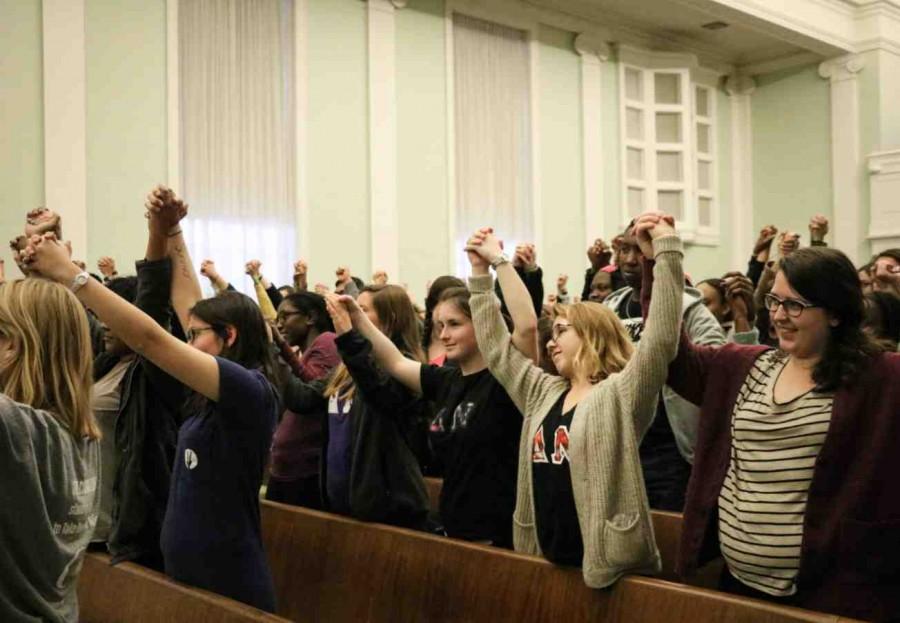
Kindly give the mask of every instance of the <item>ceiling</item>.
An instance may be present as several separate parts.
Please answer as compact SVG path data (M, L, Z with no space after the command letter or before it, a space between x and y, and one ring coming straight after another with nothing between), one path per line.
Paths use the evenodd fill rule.
M588 20L608 30L613 40L641 39L652 44L654 49L669 51L688 51L696 53L704 62L719 66L727 65L749 69L749 73L763 73L782 66L811 63L846 52L827 44L761 21L718 4L711 0L526 0L530 5L562 12L574 17ZM705 29L702 25L716 21L726 22L728 26L719 30Z

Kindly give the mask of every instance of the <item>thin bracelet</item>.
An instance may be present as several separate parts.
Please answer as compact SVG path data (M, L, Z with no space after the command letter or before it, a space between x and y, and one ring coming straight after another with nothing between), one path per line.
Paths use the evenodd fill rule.
M177 231L169 233L168 236L169 237L174 237L182 233L182 229L180 227Z

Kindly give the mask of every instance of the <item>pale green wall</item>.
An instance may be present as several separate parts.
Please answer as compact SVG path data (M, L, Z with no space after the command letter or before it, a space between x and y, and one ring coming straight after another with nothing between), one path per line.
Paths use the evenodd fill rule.
M96 270L96 259L108 254L116 260L120 274L134 274L134 261L145 256L146 230L143 207L146 194L157 184L165 182L167 175L166 76L166 0L86 0L86 101L88 244L87 260L92 270ZM85 257L84 251L75 250L76 257Z
M544 271L544 285L547 292L555 291L556 276L562 273L569 274L569 294L580 293L585 262L582 156L582 129L580 83L581 79L580 58L573 48L574 34L543 26L538 31L539 84L540 88L538 107L540 134L540 158L538 163L540 179L540 207L543 224L541 246L538 250L538 260Z
M801 243L809 243L808 222L812 214L821 213L830 218L832 214L830 119L830 85L818 76L816 65L761 77L757 79L757 87L751 97L752 107L754 223L755 232L768 223L774 224L781 229L802 233Z
M12 261L5 241L20 233L24 224L24 213L44 203L43 153L42 24L40 0L0 0L0 238L3 242L0 252L0 258L5 259L7 277L19 276L19 272Z
M355 0L315 0L307 3L308 11L306 54L308 61L308 82L307 205L300 208L308 210L310 274L312 282L320 281L333 287L335 279L334 270L339 264L349 265L352 272L367 282L371 276L368 164L367 35L366 3Z
M390 275L391 280L407 284L417 299L422 300L426 293L426 282L449 272L450 260L446 242L448 223L447 101L446 92L444 3L440 0L412 0L404 9L395 13L396 50L397 134L397 205L399 220L399 239L400 275Z
M718 181L716 201L719 207L719 244L713 246L687 245L685 255L685 270L695 282L711 277L718 277L730 270L746 270L746 264L733 267L731 259L731 229L732 225L731 202L731 137L730 130L731 118L729 96L720 90L716 96L717 132L717 145L716 162Z

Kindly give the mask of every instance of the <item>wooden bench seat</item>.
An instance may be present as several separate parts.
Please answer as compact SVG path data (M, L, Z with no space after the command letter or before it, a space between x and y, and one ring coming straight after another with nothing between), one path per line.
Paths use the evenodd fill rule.
M132 563L110 566L110 556L98 553L87 553L77 585L81 623L147 623L189 621L193 623L217 623L284 622L284 619L219 595L174 582L162 574Z
M261 509L264 540L273 573L280 615L298 621L358 622L449 621L515 621L519 623L564 620L568 623L607 623L731 621L761 623L842 621L840 617L777 605L652 578L626 577L608 590L592 590L584 585L580 570L555 566L540 558L378 524L369 524L330 514L263 501Z

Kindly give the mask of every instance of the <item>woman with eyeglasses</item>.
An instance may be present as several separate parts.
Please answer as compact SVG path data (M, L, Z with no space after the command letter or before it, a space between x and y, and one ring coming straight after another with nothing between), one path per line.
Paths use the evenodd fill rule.
M158 188L150 195L147 206L151 222L148 255L168 254L173 264L172 303L188 338L187 345L170 334L149 316L103 286L73 264L64 246L51 234L32 237L25 252L26 262L39 274L70 287L80 301L133 350L194 391L183 408L170 489L160 540L166 574L178 581L209 590L271 612L275 609L274 588L260 536L259 491L266 464L280 400L271 381L273 367L267 328L258 306L243 294L228 292L201 301L200 290L182 235L180 223L188 208L168 189Z
M507 330L492 290L491 265L495 268L510 307L525 298L524 287L510 288L504 280L512 269L497 238L485 228L471 236L467 248L473 272L470 282L472 311L476 337L489 369L521 411L524 418L519 445L516 511L513 519L515 550L544 556L554 563L581 567L586 584L596 589L610 585L626 573L658 573L661 562L654 536L638 451L639 445L655 414L656 402L677 347L683 285L682 247L668 217L659 213L642 214L635 226L635 235L645 257L656 257L655 295L646 320L646 330L636 349L618 315L600 303L584 302L560 307L547 346L559 376L548 374L520 351Z
M683 336L678 356L670 368L668 385L701 408L694 467L687 495L678 570L685 575L721 552L727 564L721 587L735 593L861 619L890 619L900 615L900 485L896 479L900 466L900 354L883 352L863 330L864 302L855 268L845 255L834 249L813 247L798 250L782 260L765 303L777 336L778 347L727 345L717 349L693 345Z
M299 413L286 409L273 436L272 452L266 498L272 501L318 509L322 508L319 478L319 468L323 438L322 418L317 414ZM295 362L292 373L301 380L307 382L326 378L341 362L336 343L336 334L323 297L313 292L297 292L286 296L279 306L276 318L277 332L273 332L284 359ZM299 348L301 354L299 358L292 353L291 348Z

